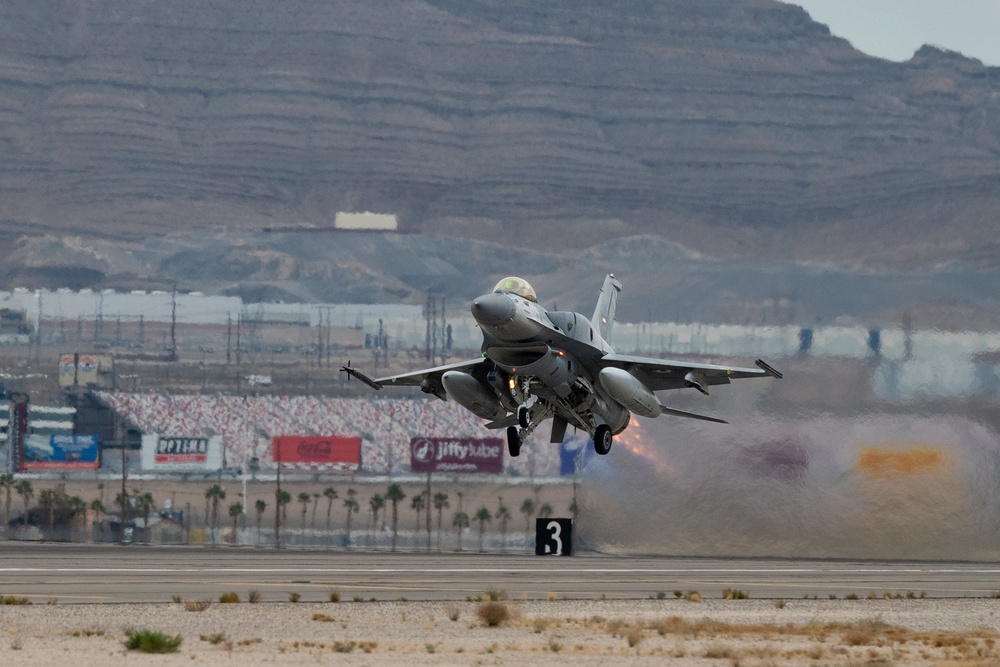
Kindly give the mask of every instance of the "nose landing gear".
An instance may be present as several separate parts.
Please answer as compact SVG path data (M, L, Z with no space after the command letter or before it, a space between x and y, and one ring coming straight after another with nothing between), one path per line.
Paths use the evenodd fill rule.
M522 429L528 429L530 422L530 414L529 410L527 406L522 405L518 407L517 413L518 423Z

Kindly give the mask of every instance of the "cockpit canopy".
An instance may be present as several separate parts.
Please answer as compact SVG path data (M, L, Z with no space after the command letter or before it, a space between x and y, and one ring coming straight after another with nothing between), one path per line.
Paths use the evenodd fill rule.
M537 297L535 292L528 282L520 278L511 276L503 279L497 283L493 291L495 293L509 293L514 294L532 302L537 302Z

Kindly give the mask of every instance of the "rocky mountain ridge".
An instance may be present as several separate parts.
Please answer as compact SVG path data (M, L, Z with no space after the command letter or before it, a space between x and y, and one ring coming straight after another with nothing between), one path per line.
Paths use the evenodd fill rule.
M0 7L0 224L6 235L50 233L132 238L218 226L258 229L269 224L324 226L339 209L397 213L405 231L505 241L514 245L585 247L615 236L653 233L716 257L844 261L881 266L912 266L960 258L995 266L994 220L1000 197L1000 71L927 46L902 65L863 56L796 7L769 0L643 0L623 5L602 0L537 3L493 0L380 0L372 2L185 0L171 4L128 0L13 0Z

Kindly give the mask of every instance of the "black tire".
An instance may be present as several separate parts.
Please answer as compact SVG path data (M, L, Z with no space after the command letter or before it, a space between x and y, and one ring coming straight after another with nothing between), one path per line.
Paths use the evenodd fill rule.
M511 457L518 457L520 452L521 442L517 428L513 426L507 427L507 434L508 452Z
M613 444L613 435L609 426L602 424L597 427L594 436L594 448L596 453L603 456L608 454Z
M519 406L517 412L518 422L521 428L528 428L530 420L530 414L528 408L525 406Z

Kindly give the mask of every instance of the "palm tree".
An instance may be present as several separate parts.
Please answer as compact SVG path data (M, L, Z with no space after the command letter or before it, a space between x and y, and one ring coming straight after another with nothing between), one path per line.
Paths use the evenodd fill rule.
M475 517L479 523L479 550L481 554L484 550L484 538L485 524L491 521L493 517L489 509L485 505L477 510Z
M335 489L331 486L323 490L323 495L328 501L328 506L326 516L326 529L329 534L331 528L331 516L333 500L338 498L338 495Z
M106 511L106 509L100 499L94 499L90 504L89 509L94 513L97 520L99 524L103 524L104 515Z
M217 484L208 488L204 497L211 503L211 520L210 524L212 529L212 540L213 544L217 544L218 516L218 508L219 502L224 500L226 496L226 492L224 488Z
M276 501L281 509L282 523L287 522L287 505L291 503L292 498L291 494L287 491L282 490L281 492L276 495Z
M292 499L291 494L287 491L283 490L276 493L276 513L280 513L282 518L281 526L286 526L287 514L286 510L288 505ZM280 534L276 536L276 544L281 545Z
M500 522L502 540L501 541L501 550L506 550L506 544L507 524L512 516L508 508L504 505L502 495L498 500L498 507L495 514L495 518Z
M133 492L137 509L143 515L144 521L143 533L144 535L144 541L148 544L150 539L149 522L149 515L155 507L152 493L148 492L143 493L136 489Z
M376 533L378 530L378 526L377 528L379 511L384 507L385 499L379 494L375 494L369 501L370 508L372 515L372 528Z
M74 530L85 524L87 505L79 496L73 496L68 499L69 508L72 513L72 525Z
M39 502L40 508L47 514L47 524L50 531L53 529L55 516L56 502L56 491L49 489L44 489L39 492Z
M356 492L353 488L349 488L347 492L347 497L343 503L346 510L345 535L345 546L349 548L351 544L351 537L352 515L358 512L360 508L355 496Z
M434 507L437 511L438 550L441 551L442 533L442 525L443 509L451 507L448 501L449 497L447 493L442 492L434 493L433 500Z
M531 519L535 511L535 504L531 498L524 500L519 510L521 513L525 515L525 538L526 544L529 542L531 533L530 527Z
M469 526L469 518L466 513L459 511L454 514L453 519L453 525L456 529L457 537L457 551L462 552L462 531Z
M411 500L411 508L415 510L416 517L415 532L415 536L414 540L415 544L421 528L421 520L422 512L426 504L424 500L425 496L425 492L423 492L413 496Z
M33 493L33 487L30 480L20 480L15 483L14 488L15 492L22 497L24 506L23 519L26 524L28 521L28 509Z
M260 542L260 537L262 518L266 508L266 503L263 499L259 499L255 502L256 520L257 541Z
M315 529L316 523L316 514L318 506L318 502L321 495L320 493L313 493L312 496L313 500L312 515L312 520L311 525L313 529Z
M386 499L392 503L392 529L391 550L396 551L398 527L398 505L406 496L400 485L396 483L392 483L387 487Z
M237 547L239 543L238 538L238 518L243 512L243 505L239 501L230 505L228 512L230 517L233 519L233 545Z
M3 524L2 525L6 528L10 519L10 508L12 499L11 496L15 481L13 474L8 473L0 475L0 489L3 489L5 493L5 508Z
M304 541L304 535L306 519L309 504L312 500L311 494L307 492L300 492L298 495L298 502L302 503L301 524L301 529Z
M115 503L120 509L120 518L119 522L120 530L120 540L121 544L126 544L126 525L130 519L130 515L129 510L131 506L130 500L131 496L125 491L121 491L116 496Z
M538 516L543 518L547 518L553 515L554 511L551 505L545 502L540 508L538 512Z

